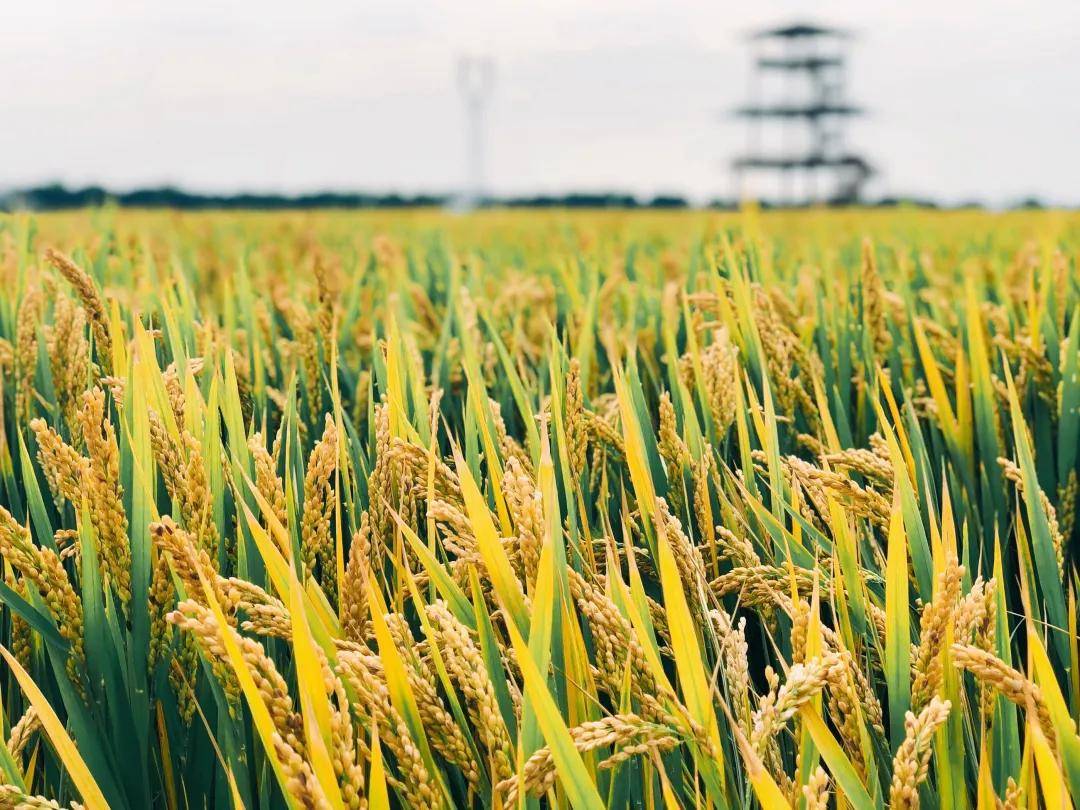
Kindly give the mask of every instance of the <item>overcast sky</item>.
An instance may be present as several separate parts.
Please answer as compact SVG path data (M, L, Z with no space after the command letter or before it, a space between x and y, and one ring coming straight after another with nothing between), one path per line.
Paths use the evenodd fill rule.
M87 0L77 2L6 3L0 33L0 188L49 180L123 187L166 182L201 191L350 189L419 191L455 189L464 178L463 114L454 79L454 60L461 51L490 52L498 66L487 126L489 187L498 194L612 188L643 194L671 191L702 199L733 191L727 160L747 142L744 128L723 111L746 100L750 55L741 35L761 25L805 19L847 26L861 35L853 45L848 97L869 107L872 114L850 128L849 145L860 147L882 171L871 192L926 194L952 201L974 198L1002 204L1033 194L1052 201L1080 203L1080 1L918 0L889 4L856 0L723 2L656 0L545 0L526 3L471 0L366 0L346 2Z

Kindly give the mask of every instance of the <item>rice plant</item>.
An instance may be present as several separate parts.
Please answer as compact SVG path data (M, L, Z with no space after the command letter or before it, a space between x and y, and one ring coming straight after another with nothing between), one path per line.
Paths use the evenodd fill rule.
M180 214L103 211L0 219L0 643L0 807L490 808L1066 808L1080 800L1077 483L1080 436L1080 218L1059 213L755 212L734 215L489 212L456 218L440 214Z

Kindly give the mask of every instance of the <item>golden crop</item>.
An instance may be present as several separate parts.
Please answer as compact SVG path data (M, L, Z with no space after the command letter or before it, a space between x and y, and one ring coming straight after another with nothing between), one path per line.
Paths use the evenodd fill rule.
M1 807L369 807L1066 808L1080 799L1077 484L1080 414L1080 216L1062 213L859 211L721 214L580 212L178 214L108 210L0 219L0 647Z

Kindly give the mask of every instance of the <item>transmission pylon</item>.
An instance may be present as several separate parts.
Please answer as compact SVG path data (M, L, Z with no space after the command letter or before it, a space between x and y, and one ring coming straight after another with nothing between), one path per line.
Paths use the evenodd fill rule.
M459 58L457 73L458 86L464 104L465 116L465 145L466 149L465 174L465 183L459 198L459 208L470 210L484 204L486 193L484 123L486 109L494 83L494 63L489 57L466 55Z

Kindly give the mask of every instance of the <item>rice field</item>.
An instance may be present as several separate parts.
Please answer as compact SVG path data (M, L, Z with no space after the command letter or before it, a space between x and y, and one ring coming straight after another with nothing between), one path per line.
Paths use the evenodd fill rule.
M676 213L555 212L183 214L106 210L0 218L0 723L0 807L9 808L705 808L1072 808L1080 799L1077 482L1080 416L1080 214L887 211Z

